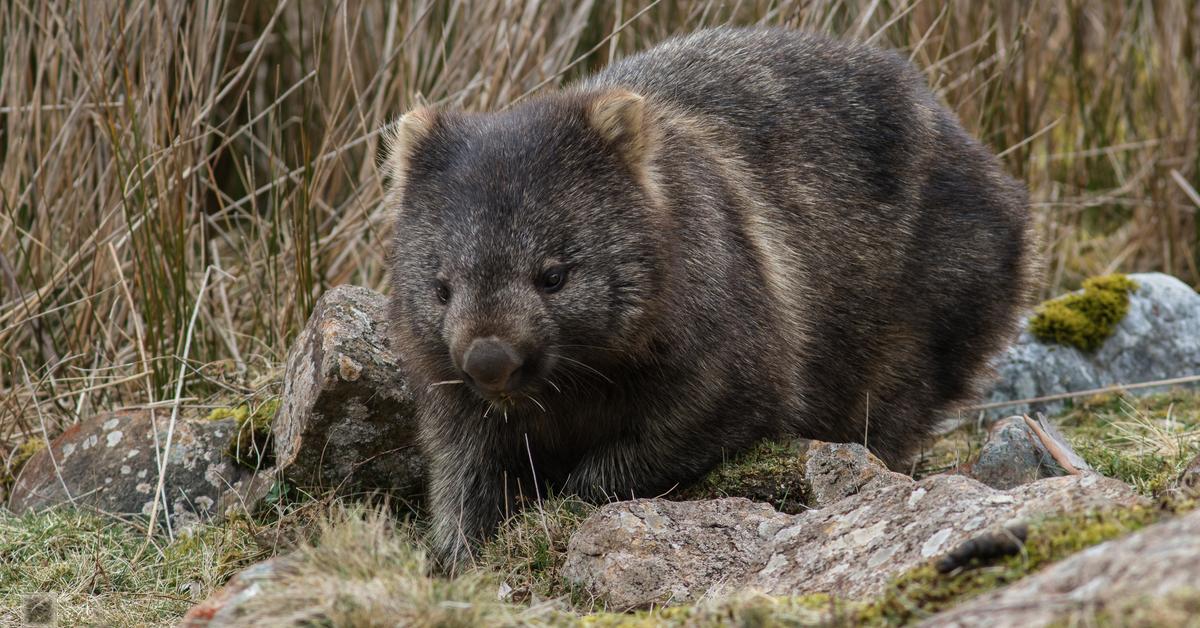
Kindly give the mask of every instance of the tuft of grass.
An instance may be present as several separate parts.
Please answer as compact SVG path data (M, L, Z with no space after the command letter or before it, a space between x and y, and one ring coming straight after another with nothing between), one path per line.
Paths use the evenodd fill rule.
M1137 289L1137 283L1120 273L1105 276L1089 278L1083 282L1083 291L1062 296L1039 305L1029 324L1030 332L1042 341L1072 346L1085 351L1094 351L1110 336L1129 310L1129 294Z
M0 624L19 624L19 613L25 600L42 594L52 596L58 623L65 625L79 623L117 625L174 625L189 607L215 590L237 571L264 556L244 524L233 522L226 525L201 527L171 543L157 538L146 548L144 528L97 514L62 509L17 517L0 513Z
M1170 392L1144 397L1133 397L1125 395L1106 395L1083 402L1077 407L1066 411L1058 420L1064 428L1064 433L1081 456L1100 473L1128 482L1145 495L1159 496L1193 459L1200 455L1200 390L1179 389Z
M502 524L495 537L480 548L478 568L498 575L506 593L505 598L517 603L554 598L570 597L576 592L558 575L566 557L567 545L572 535L581 523L596 510L595 506L570 498L557 497L548 500L537 506L525 509Z
M499 582L495 574L474 570L449 579L431 575L432 563L413 524L393 520L382 511L348 506L320 522L315 542L302 544L273 576L262 583L261 591L249 600L239 618L239 625L428 626L517 625L540 623L555 612L549 605L520 606L503 602L498 595Z

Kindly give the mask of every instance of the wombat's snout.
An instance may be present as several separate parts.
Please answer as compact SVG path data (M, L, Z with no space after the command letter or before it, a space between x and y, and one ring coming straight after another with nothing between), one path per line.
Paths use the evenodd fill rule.
M519 384L519 372L526 360L509 344L495 337L474 338L463 357L463 371L478 388L489 393L497 393L512 392Z

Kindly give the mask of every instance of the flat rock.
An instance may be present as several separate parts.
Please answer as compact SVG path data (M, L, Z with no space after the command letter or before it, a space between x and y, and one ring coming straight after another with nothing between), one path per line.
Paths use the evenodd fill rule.
M29 460L22 469L10 496L8 507L18 514L65 504L93 507L106 512L124 514L150 514L158 479L156 440L160 447L166 444L170 412L158 410L153 417L148 409L106 413L72 426ZM263 478L233 463L226 452L229 439L236 429L234 419L217 421L178 420L174 429L164 484L167 512L176 530L224 514L226 509L245 504L251 507L261 496Z
M1161 273L1129 274L1139 287L1130 297L1129 311L1112 336L1093 352L1085 352L1072 347L1039 342L1025 327L1016 343L997 359L996 366L999 377L984 400L989 403L1034 398L1062 393L1082 391L1119 384L1132 384L1192 375L1200 373L1200 294L1178 279ZM1062 400L997 408L986 411L985 415L992 419L1015 414L1053 413L1064 407ZM1156 392L1153 388L1135 390L1139 393Z
M746 579L750 571L765 561L773 534L791 518L768 505L741 498L726 498L706 501L675 502L661 499L628 501L610 504L588 519L570 541L563 575L573 582L601 595L616 609L636 608L655 602L669 603L693 600L707 593L720 591L727 585L737 586Z
M747 588L773 595L827 594L842 598L865 598L881 592L892 577L935 558L984 531L1061 512L1127 506L1146 502L1126 484L1096 475L1075 475L1041 480L1002 492L960 475L938 475L915 482L880 483L824 508L786 516L764 505L735 499L706 502L668 502L656 500L611 503L584 522L571 540L562 576L619 609L691 601L709 592L727 592Z
M305 488L385 489L406 497L419 493L424 471L416 447L415 402L402 373L400 359L390 348L386 297L362 287L340 286L327 291L317 302L312 316L290 350L284 377L283 400L272 424L277 467L286 479Z
M1200 510L1151 526L1130 535L1094 546L999 590L984 594L925 622L926 626L984 626L1030 628L1051 625L1183 625L1189 621L1194 622L1200 607L1196 597L1200 583ZM1102 613L1108 621L1096 622L1095 616Z
M805 465L806 475L810 490L810 507L820 508L861 492L896 484L911 483L911 477L888 470L884 464L864 447L856 443L832 443L813 441L809 446Z
M971 465L965 474L991 487L1003 490L1044 478L1065 475L1066 471L1057 463L1034 433L1027 425L1023 417L1013 416L1002 420L991 426L987 439L983 445L975 462Z

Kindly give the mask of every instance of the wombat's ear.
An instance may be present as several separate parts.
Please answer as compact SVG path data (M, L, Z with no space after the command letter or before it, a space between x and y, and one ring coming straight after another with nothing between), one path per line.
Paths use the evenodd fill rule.
M418 144L429 135L437 121L437 112L427 107L420 107L407 113L394 123L384 135L385 153L383 167L385 174L390 178L392 188L398 189L403 186L412 156Z
M624 89L613 89L599 94L590 102L587 113L590 125L604 140L617 147L633 163L640 163L646 156L648 136L646 127L645 102L642 96Z

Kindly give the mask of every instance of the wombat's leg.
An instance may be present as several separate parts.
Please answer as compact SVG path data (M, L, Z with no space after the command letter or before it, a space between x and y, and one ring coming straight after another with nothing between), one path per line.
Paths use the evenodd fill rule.
M572 471L564 489L567 494L575 494L589 501L598 502L610 499L627 499L650 496L669 489L676 483L705 471L703 456L688 454L689 444L666 438L655 438L649 434L637 439L625 439L594 450L581 460Z
M489 447L484 439L452 438L452 434L441 433L430 439L426 449L431 456L429 473L430 507L432 518L431 543L433 550L446 569L453 570L465 566L472 558L472 548L492 534L505 514L511 512L519 479L507 473L497 447Z

